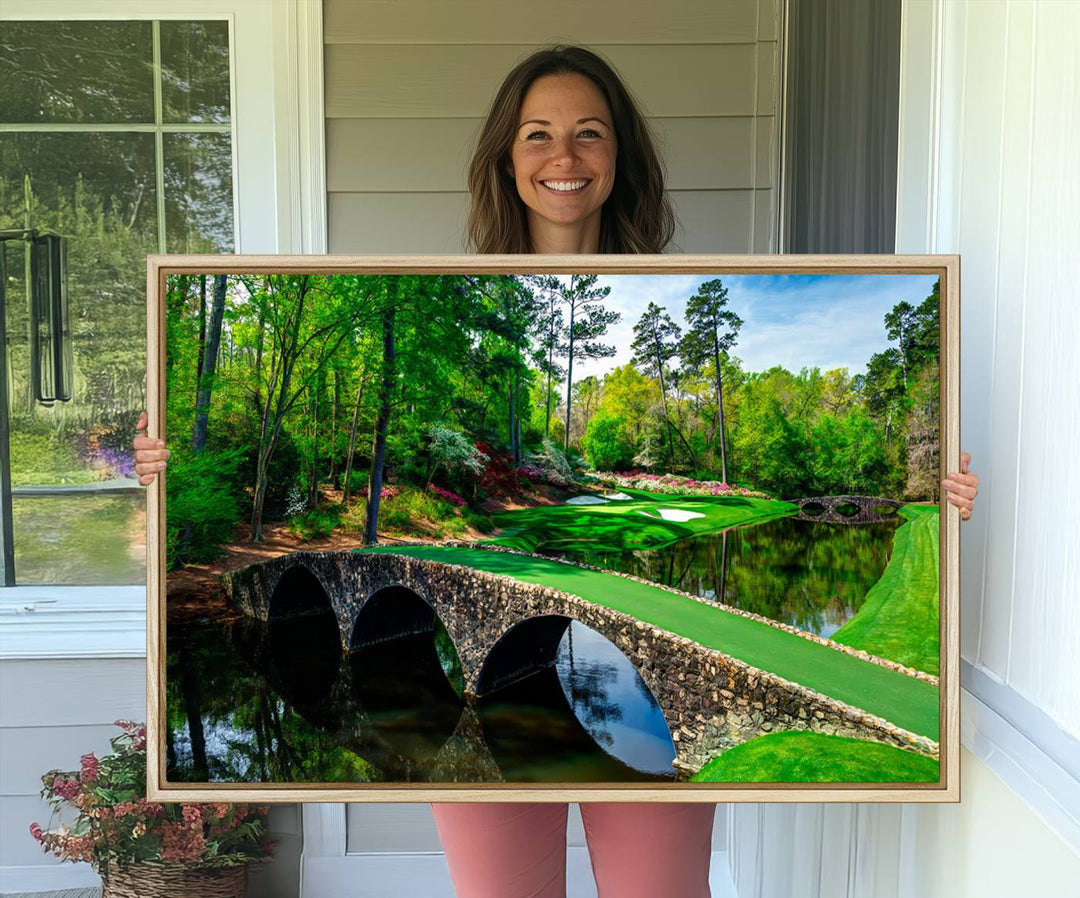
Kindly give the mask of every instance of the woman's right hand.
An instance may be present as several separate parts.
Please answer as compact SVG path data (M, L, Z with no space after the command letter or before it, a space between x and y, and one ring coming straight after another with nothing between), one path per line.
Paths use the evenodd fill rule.
M151 438L144 434L135 436L133 443L135 454L135 470L140 484L145 486L151 484L158 473L166 469L166 461L170 455L163 440ZM136 428L137 432L145 431L148 425L148 416L144 410L140 415Z

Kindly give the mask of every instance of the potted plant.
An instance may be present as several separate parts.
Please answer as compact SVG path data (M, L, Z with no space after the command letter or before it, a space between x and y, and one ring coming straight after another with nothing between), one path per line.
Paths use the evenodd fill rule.
M72 772L52 770L42 776L42 797L54 808L50 828L59 816L75 820L45 830L35 821L29 829L44 850L63 860L90 862L103 879L103 898L186 898L244 898L248 864L270 859L273 847L267 836L267 808L227 803L159 803L146 800L146 731L143 725L120 719L116 724L123 732L111 740L113 753L99 758L92 753L81 757L81 770Z

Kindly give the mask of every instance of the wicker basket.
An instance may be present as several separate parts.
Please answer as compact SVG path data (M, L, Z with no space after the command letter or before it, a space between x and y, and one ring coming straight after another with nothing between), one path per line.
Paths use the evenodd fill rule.
M243 865L213 869L202 869L179 863L138 863L123 869L115 867L102 877L102 898L246 898L247 866Z

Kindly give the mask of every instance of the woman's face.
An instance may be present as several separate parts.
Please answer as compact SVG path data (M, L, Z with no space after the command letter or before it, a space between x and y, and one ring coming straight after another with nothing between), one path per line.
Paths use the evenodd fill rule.
M574 240L598 243L601 209L611 192L615 175L616 143L612 115L600 90L588 77L578 74L560 74L540 77L530 86L521 105L518 128L511 149L511 168L519 195L526 206L531 239L534 246L553 237L563 244Z

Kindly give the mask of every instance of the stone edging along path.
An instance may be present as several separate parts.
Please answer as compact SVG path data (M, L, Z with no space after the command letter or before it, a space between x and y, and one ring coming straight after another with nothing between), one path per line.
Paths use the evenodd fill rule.
M391 544L395 547L425 546L480 549L519 555L549 562L554 562L619 577L646 585L657 587L669 592L726 612L737 615L806 639L829 648L925 682L935 687L939 687L939 677L895 662L778 621L724 604L713 602L691 593L631 575L561 558L545 556L493 544L481 544L460 540L446 540L437 542L408 541Z

